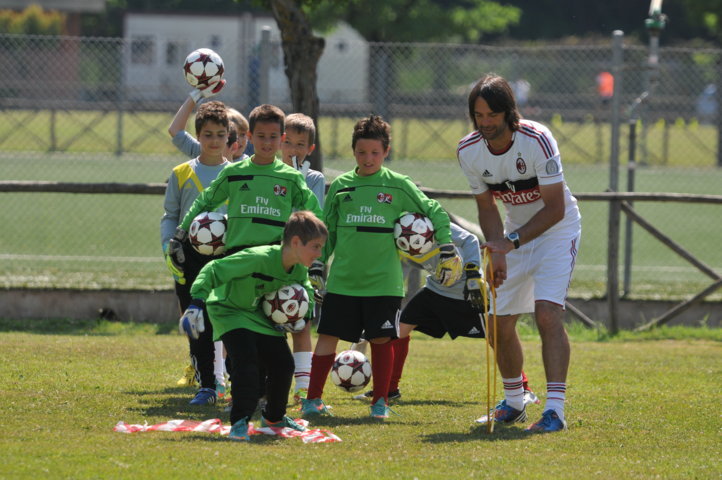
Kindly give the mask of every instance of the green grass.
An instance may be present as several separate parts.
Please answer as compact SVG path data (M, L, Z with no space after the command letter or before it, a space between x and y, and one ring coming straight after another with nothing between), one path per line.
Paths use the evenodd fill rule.
M567 432L544 436L527 436L518 428L498 429L491 435L471 424L484 411L486 398L484 343L468 339L434 340L415 334L401 386L405 398L395 409L400 414L379 425L367 420L367 408L328 384L324 396L337 416L314 421L312 426L330 429L344 441L337 444L305 445L299 440L254 437L251 443L240 445L210 434L156 432L127 435L111 431L118 421L153 424L172 419L229 419L220 406L191 408L187 403L193 391L174 386L187 360L185 342L178 334L164 334L167 327L99 322L33 322L0 320L0 356L4 377L0 398L3 415L1 478L11 478L435 478L718 478L720 467L719 417L713 410L720 397L720 329L680 328L657 339L651 334L612 338L571 325L572 359L568 385ZM542 395L544 386L538 339L531 327L521 327L531 385ZM532 406L529 413L535 420L542 407Z

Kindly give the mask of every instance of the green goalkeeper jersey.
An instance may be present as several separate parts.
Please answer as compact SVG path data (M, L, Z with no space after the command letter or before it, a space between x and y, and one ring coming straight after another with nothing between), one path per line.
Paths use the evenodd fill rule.
M199 195L179 226L187 232L194 217L203 211L213 211L228 199L227 212L228 220L225 244L227 249L242 247L270 244L281 240L285 223L294 210L310 210L320 217L322 213L317 198L307 186L303 175L277 158L271 164L261 165L254 164L251 159L232 164L222 170L214 181Z
M326 260L334 254L326 287L329 292L352 296L404 296L403 277L401 265L393 235L394 221L405 212L419 212L429 217L435 228L435 238L439 244L451 243L450 219L437 201L428 198L408 177L383 167L376 173L369 176L358 176L355 170L341 175L333 181L326 198L324 217L329 233L322 259Z
M300 264L295 264L289 273L284 270L282 262L282 245L266 245L246 249L226 257L209 262L200 271L191 288L191 297L205 300L211 323L213 327L214 340L219 340L223 334L233 329L242 328L266 335L281 336L286 334L274 329L272 321L263 314L260 304L261 297L266 293L273 292L284 286L296 283L303 285L309 296L309 312L313 311L313 290L308 280L308 269Z

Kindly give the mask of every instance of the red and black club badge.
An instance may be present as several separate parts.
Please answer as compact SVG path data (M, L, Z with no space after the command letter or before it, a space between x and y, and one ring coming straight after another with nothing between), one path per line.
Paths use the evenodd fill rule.
M516 161L516 168L519 173L522 174L526 173L527 169L527 168L526 164L524 160L521 156L521 153L519 153L517 158Z
M377 195L377 201L380 203L384 203L391 204L393 198L391 194L384 193L380 191Z
M281 196L285 197L287 193L287 188L284 186L277 184L273 187L274 194L277 196Z

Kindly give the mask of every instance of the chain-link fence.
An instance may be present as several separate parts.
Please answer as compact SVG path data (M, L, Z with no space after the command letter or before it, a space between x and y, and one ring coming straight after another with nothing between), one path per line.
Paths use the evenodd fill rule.
M391 168L410 175L424 187L464 191L469 188L455 161L456 142L470 130L466 97L471 84L485 72L495 71L511 81L524 116L549 125L559 144L567 180L573 192L602 192L609 186L612 104L604 92L604 72L612 72L612 51L609 45L503 47L433 44L384 44L335 40L329 43L318 67L318 90L321 103L319 134L327 179L354 166L350 146L351 125L361 116L379 113L392 123ZM180 72L185 53L202 46L161 41L152 37L131 40L0 35L0 59L6 70L0 96L0 180L91 182L164 182L173 166L185 160L172 146L166 129L189 90ZM1 284L7 286L81 286L85 288L167 288L169 280L161 260L158 229L162 208L161 195L103 195L40 193L1 193L3 229L0 233ZM636 128L635 191L720 194L720 119L716 86L720 85L722 54L721 50L660 48L658 68L650 68L648 47L634 46L624 49L620 150L622 190L626 179L626 160L630 154L627 126L631 117ZM290 99L280 46L228 42L216 48L226 62L228 85L217 98L246 114L258 103L274 103L290 113ZM714 269L722 270L715 205L639 203L638 211ZM642 231L633 238L633 294L665 296L686 295L707 280ZM582 201L583 240L572 294L604 295L608 204ZM453 213L474 220L476 213L472 199L439 199ZM641 94L644 101L631 109Z

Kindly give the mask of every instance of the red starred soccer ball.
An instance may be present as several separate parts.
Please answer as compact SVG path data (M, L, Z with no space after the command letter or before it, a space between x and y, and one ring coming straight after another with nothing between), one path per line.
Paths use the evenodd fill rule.
M363 353L353 350L346 350L337 355L332 366L331 374L331 378L334 384L343 390L350 392L358 391L364 388L370 381L372 373L371 364Z
M396 245L398 249L413 256L422 255L430 251L434 242L434 228L432 223L428 217L418 213L406 213L396 220L394 227L394 237Z
M203 255L221 255L225 250L225 241L227 226L227 220L225 215L217 212L203 212L194 218L189 228L189 239L193 248L199 253Z
M192 86L199 89L204 89L215 85L222 79L224 71L223 59L213 50L206 48L200 48L190 53L186 58L183 69L186 81Z
M293 284L279 288L277 291L265 294L262 303L262 309L265 315L273 322L277 324L294 323L304 318L309 309L309 298L306 290L301 284Z

